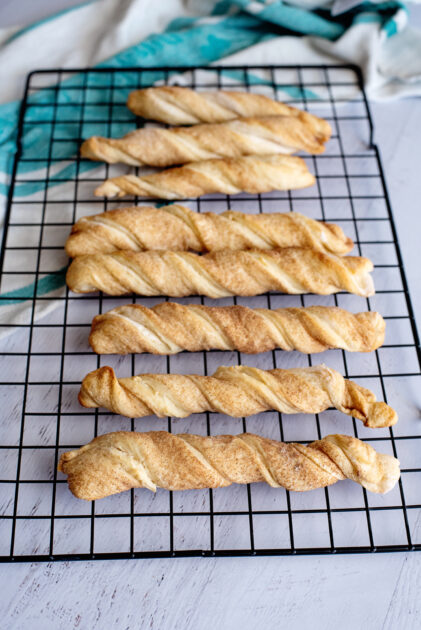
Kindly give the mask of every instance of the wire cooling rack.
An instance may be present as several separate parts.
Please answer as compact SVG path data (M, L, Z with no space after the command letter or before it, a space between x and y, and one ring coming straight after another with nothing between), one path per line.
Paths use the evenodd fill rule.
M32 289L25 296L21 291L14 301L31 306L18 331L0 340L2 371L0 394L3 416L0 433L2 463L0 477L0 551L2 561L210 555L248 555L388 551L421 549L421 425L416 403L421 383L419 343L381 164L359 69L347 66L253 67L46 71L29 74L20 116L18 146L13 173L2 253L2 301L18 275L24 275ZM239 303L257 307L321 304L339 305L354 311L378 309L387 321L386 345L372 354L354 354L336 350L313 356L278 351L252 356L222 352L184 353L167 358L149 355L97 357L90 351L87 340L92 316L129 301L151 306L161 300L132 297L115 298L99 294L77 296L60 286L60 268L68 264L62 246L73 222L80 216L134 203L105 201L92 197L97 183L128 168L88 163L78 157L79 140L94 134L119 136L144 123L124 107L129 92L137 87L169 83L204 89L250 90L286 101L329 119L334 131L325 154L305 159L318 179L313 188L285 193L228 196L214 195L184 202L197 211L224 211L227 207L245 212L299 211L311 217L337 222L356 243L355 253L369 256L375 263L376 296L368 299L344 294L326 297L273 295L221 300L217 304ZM92 503L76 500L70 493L63 475L56 471L59 454L91 440L96 435L118 429L146 430L159 429L206 434L253 432L272 438L305 443L337 431L354 435L372 443L378 450L400 457L403 477L395 489L383 497L371 494L349 480L308 493L291 493L262 484L183 492L134 490ZM81 409L76 399L80 381L87 372L108 363L122 376L145 372L211 373L220 365L246 364L265 368L303 366L324 362L369 388L396 408L401 418L393 429L371 430L332 409L318 415L285 416L269 412L241 420L207 412L187 419L127 419L101 411ZM44 279L57 275L56 289L46 295L40 288ZM40 129L49 137L45 146L36 141ZM217 303L213 300L195 297L181 302Z

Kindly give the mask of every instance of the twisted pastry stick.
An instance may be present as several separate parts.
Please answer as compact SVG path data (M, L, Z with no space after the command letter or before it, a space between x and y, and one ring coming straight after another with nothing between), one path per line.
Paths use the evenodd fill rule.
M123 208L92 216L83 217L73 226L71 234L66 243L66 251L70 257L95 253L109 253L119 250L140 251L162 249L174 250L215 251L224 249L239 250L252 248L269 249L279 247L298 246L341 255L350 251L353 246L352 240L346 237L339 226L314 220L297 213L247 214L231 211L227 211L220 214L210 213L197 213L184 206L174 204L160 208L146 207Z
M235 483L239 484L265 482L274 488L284 487L288 490L304 491L331 485L339 480L350 479L372 492L386 493L394 487L400 476L399 461L390 455L378 453L369 445L353 437L342 435L331 435L307 445L280 442L247 433L234 436L228 435L205 437L189 434L171 434L163 431L139 433L119 431L97 437L82 448L61 454L58 470L68 476L68 484L71 491L78 499L95 500L133 488L142 487L154 491L159 487L169 490L178 490L225 487Z
M380 314L375 312L351 313L336 307L312 306L305 308L253 309L243 306L211 307L200 305L184 305L165 301L151 308L133 304L118 307L93 319L89 342L95 353L103 354L151 353L169 355L186 350L191 352L206 350L237 350L244 353L258 353L280 348L287 351L297 350L309 354L323 351L332 348L339 348L354 352L367 352L377 349L384 341L385 323Z
M135 130L118 139L95 136L85 140L81 147L81 156L92 160L103 161L111 164L120 163L137 166L167 167L172 165L218 158L237 158L248 155L289 154L302 150L312 154L322 153L325 149L324 145L315 135L311 128L297 118L279 116L275 117L247 118L235 120L222 124L206 124L186 128L176 127L170 129L150 127Z
M276 101L264 95L242 92L227 91L197 92L190 89L176 86L162 86L134 91L129 96L127 104L128 108L138 116L174 125L193 125L199 123L222 123L236 118L262 116L284 116L295 117L312 128L320 141L325 142L331 137L331 127L327 121L309 113Z
M236 194L240 192L256 193L304 188L315 184L315 178L308 170L306 163L301 158L282 155L271 155L267 156L249 156L233 159L217 159L191 163L183 166L141 177L133 175L125 175L108 179L94 191L96 196L117 197L128 195L167 199L195 198L207 194L213 193Z
M164 295L178 297L200 294L214 298L236 295L241 296L250 296L272 291L299 294L310 292L325 295L343 290L363 296L373 295L374 289L372 279L369 273L373 267L370 259L359 257L341 257L301 248L284 248L286 249L235 251L225 250L200 256L189 252L153 251L137 253L121 251L110 254L98 254L81 256L74 259L67 272L66 281L70 289L78 294L99 290L111 295L123 295L129 293L148 296Z
M132 418L150 415L180 417L211 411L237 417L243 417L269 410L276 410L286 414L301 413L319 413L332 406L346 414L362 420L365 425L374 428L392 426L397 422L397 413L384 402L376 402L376 397L372 392L344 378L336 371L323 365L305 368L263 370L245 366L219 367L213 376L166 374L145 374L128 378L117 379L112 368L105 366L88 374L83 380L78 401L85 407L104 407L113 412Z

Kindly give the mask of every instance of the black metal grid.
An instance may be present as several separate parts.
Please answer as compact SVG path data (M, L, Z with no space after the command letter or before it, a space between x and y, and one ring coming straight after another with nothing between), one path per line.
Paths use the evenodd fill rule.
M3 294L16 275L25 275L34 285L33 293L17 298L30 306L26 322L19 324L19 331L0 341L3 365L0 398L5 414L0 433L3 466L0 481L0 552L2 561L184 556L253 555L420 550L421 480L419 420L412 404L420 383L420 346L377 146L373 142L373 127L358 68L347 66L252 66L215 68L56 70L33 72L28 77L20 115L17 148L8 205L1 260ZM355 240L357 253L369 255L375 262L376 297L367 299L340 294L331 297L266 295L254 298L218 300L218 304L242 303L257 306L335 304L353 310L378 309L387 321L388 333L384 347L368 355L353 355L337 350L314 356L276 351L252 357L238 353L204 352L171 356L95 357L86 343L92 316L129 300L150 306L160 300L89 295L76 297L63 288L47 295L38 295L39 280L64 264L62 250L66 233L79 216L133 203L97 200L91 195L97 182L127 169L97 164L92 177L77 154L79 140L93 133L120 135L142 124L124 106L129 91L156 82L175 82L198 89L244 89L264 93L326 117L334 127L326 154L305 159L317 177L316 186L306 190L261 195L209 196L184 202L198 211L233 209L255 212L295 210L340 224ZM403 478L395 490L384 497L369 495L353 482L342 482L326 489L301 494L269 489L263 484L214 490L175 493L159 490L155 496L139 489L90 504L74 499L56 468L60 453L89 441L94 435L131 426L132 430L163 429L211 434L252 431L277 439L307 442L333 432L351 433L400 458ZM212 373L218 365L241 363L269 368L299 366L324 362L373 389L400 412L400 422L392 429L370 430L332 410L316 416L285 417L273 412L245 419L234 419L210 413L182 420L149 418L130 421L98 410L82 410L76 400L80 380L87 371L111 363L121 376L147 371ZM49 128L49 143L34 154L27 134L43 125ZM19 185L36 185L39 191L30 197L19 197ZM25 176L27 162L39 163L41 174ZM39 320L37 310L54 302L59 306ZM53 170L66 164L73 170L58 178ZM22 228L30 244L14 244ZM192 298L183 302L215 303L206 298ZM27 255L31 265L20 268Z

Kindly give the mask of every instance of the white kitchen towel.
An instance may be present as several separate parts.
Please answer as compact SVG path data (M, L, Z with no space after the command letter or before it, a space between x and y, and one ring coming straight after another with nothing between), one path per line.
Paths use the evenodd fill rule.
M26 28L0 30L0 78L2 87L0 111L0 211L4 211L16 143L17 121L25 76L33 69L99 66L117 68L185 65L236 64L310 64L355 63L361 67L368 95L375 100L421 94L421 34L408 25L408 10L402 2L394 0L383 2L360 2L356 0L291 0L287 3L279 0L165 0L95 0L66 11ZM57 253L57 261L51 260L52 272L39 274L35 279L18 275L6 279L0 289L0 336L11 331L10 323L27 323L31 315L31 301L24 298L33 296L63 296L65 270L62 257ZM71 172L74 151L64 149L49 175L49 181L56 197L65 196L66 183L57 182ZM46 126L40 125L24 132L23 143L35 154L43 155L49 140ZM29 227L14 232L7 245L18 247L30 244L35 232ZM47 163L26 163L22 171L35 180L45 177ZM36 184L20 183L14 191L22 198L31 199L38 193ZM59 300L48 300L37 305L35 317L39 318L58 304ZM21 260L22 269L34 264L29 249L27 260ZM26 209L25 222L31 223L30 210ZM40 92L40 102L49 97ZM352 98L353 90L343 95Z

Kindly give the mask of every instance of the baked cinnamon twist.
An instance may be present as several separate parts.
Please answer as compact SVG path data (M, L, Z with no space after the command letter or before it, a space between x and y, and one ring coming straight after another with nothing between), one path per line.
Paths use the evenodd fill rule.
M105 366L88 374L83 380L78 401L85 407L103 407L113 412L132 418L150 415L180 417L208 411L220 413L235 417L243 417L269 410L276 410L286 414L301 413L319 413L332 406L346 414L362 420L365 425L372 428L392 426L397 422L397 413L384 402L376 402L376 397L372 392L343 377L336 371L324 365L305 368L263 370L245 366L221 367L211 376L168 374L144 374L128 378L117 379L112 368Z
M158 486L169 490L178 490L225 487L235 483L239 484L265 482L274 488L284 487L289 490L304 491L331 485L342 479L351 479L371 492L386 493L394 487L400 476L399 461L392 456L376 452L370 445L350 436L340 435L330 435L307 445L280 442L247 433L234 436L228 435L205 437L189 434L171 434L163 431L139 433L120 431L99 436L82 448L62 454L58 469L68 476L68 484L71 491L78 499L94 500L127 490L140 487L155 491Z
M225 249L240 250L252 248L267 249L292 246L304 247L338 255L346 254L353 248L353 241L346 236L338 225L313 220L295 212L263 214L244 214L239 212L227 211L220 214L210 213L197 213L184 206L175 204L159 208L147 207L132 207L113 210L97 215L83 217L73 226L71 234L66 243L66 251L70 257L96 253L109 253L120 250L140 251L161 249L174 250L190 250L199 252L214 251Z
M325 146L316 136L310 127L297 118L285 116L248 118L234 120L223 124L208 124L189 127L160 128L148 127L135 130L119 139L95 136L85 140L81 147L81 157L109 163L122 163L135 166L167 167L172 165L218 158L236 158L249 155L289 154L299 151L305 151L311 154L319 154L325 150Z
M379 313L369 312L354 314L336 307L312 306L304 308L254 309L242 306L211 307L193 304L185 305L165 301L151 308L131 304L118 307L94 318L89 340L92 348L98 354L150 353L168 355L186 350L191 352L206 350L237 350L244 353L258 353L280 348L287 351L297 350L304 353L316 353L332 348L339 348L354 352L369 352L379 347L384 342L385 322Z
M236 118L262 116L283 116L296 117L312 128L322 142L327 141L331 134L331 127L327 121L309 113L276 101L264 95L244 92L225 91L197 92L190 89L176 86L162 86L160 87L148 88L132 92L129 96L127 104L128 108L140 117L174 125L194 125L198 123L222 123Z
M77 293L86 293L99 290L111 295L122 295L130 293L147 296L163 295L181 297L197 294L217 298L235 295L242 296L252 296L271 291L279 291L292 294L313 293L325 295L344 290L362 296L368 296L374 293L372 278L369 274L373 267L370 259L359 257L341 257L301 248L286 248L284 249L236 251L225 250L200 256L189 252L151 251L138 253L122 251L109 254L97 254L81 256L74 259L67 272L66 280L70 289Z
M212 193L236 194L240 192L259 193L277 190L287 190L304 188L315 184L315 178L309 171L306 164L301 158L282 155L271 155L267 156L249 156L233 159L217 159L191 163L183 166L141 177L133 175L125 175L108 179L94 191L96 196L115 197L122 197L126 195L139 196L163 199L176 199L195 198Z

